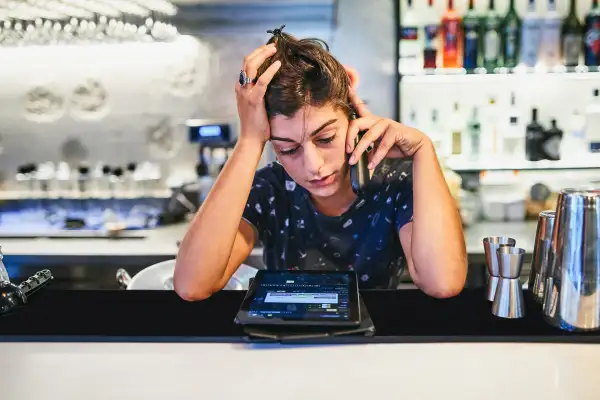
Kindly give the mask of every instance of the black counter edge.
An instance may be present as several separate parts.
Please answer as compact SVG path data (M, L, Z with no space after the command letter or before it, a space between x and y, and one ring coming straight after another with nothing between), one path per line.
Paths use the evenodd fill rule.
M286 344L359 344L408 343L412 344L451 343L541 343L572 344L600 344L600 336L574 335L539 336L467 336L376 336L372 337L354 336L307 340L287 340L279 343ZM37 343L41 342L58 343L73 343L77 342L86 343L213 343L248 344L277 343L277 341L266 339L259 339L251 341L244 337L211 337L191 336L187 337L173 336L89 336L67 335L46 336L28 335L4 335L0 337L0 342L25 343Z

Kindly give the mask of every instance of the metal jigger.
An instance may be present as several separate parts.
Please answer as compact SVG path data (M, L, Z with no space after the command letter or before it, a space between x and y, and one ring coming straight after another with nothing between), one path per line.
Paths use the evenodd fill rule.
M515 319L514 318L522 318L525 314L524 301L520 278L519 280L523 264L525 253L524 249L506 246L497 249L497 256L500 269L500 276L494 299L492 306L492 313L498 317Z
M497 249L501 247L514 247L516 243L516 240L512 238L500 236L496 236L492 237L487 237L483 239L484 250L488 272L488 282L486 296L488 301L494 301L494 298L500 275L499 265L498 264Z
M543 211L539 214L535 241L533 253L533 258L528 283L529 292L536 302L542 304L544 291L544 285L553 256L552 240L555 218L555 211L548 210Z

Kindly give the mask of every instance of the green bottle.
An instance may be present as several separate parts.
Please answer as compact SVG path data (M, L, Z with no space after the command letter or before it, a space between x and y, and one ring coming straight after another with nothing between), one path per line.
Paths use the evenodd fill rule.
M579 64L580 56L582 52L583 44L583 30L582 25L578 19L576 7L576 0L571 0L569 13L563 22L561 35L562 55L565 66L570 67L576 66Z
M515 1L511 0L508 12L504 19L503 26L503 66L505 67L512 68L516 66L518 62L520 30L521 22L515 8Z
M499 66L499 59L501 56L501 27L502 21L495 9L494 0L489 0L489 8L484 17L483 24L483 66L488 70L492 70Z

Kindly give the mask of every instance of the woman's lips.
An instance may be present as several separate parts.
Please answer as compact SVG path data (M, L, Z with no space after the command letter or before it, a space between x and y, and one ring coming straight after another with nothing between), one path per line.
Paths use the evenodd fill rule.
M329 185L334 182L335 174L336 173L333 173L321 179L317 180L311 180L310 183L314 186L319 187L323 187Z

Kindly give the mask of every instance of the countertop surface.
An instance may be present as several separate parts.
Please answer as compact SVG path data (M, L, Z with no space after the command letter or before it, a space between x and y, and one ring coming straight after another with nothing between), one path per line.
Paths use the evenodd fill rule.
M123 399L163 400L234 399L286 400L311 399L392 399L401 398L427 400L451 399L472 400L540 399L549 400L596 400L600 391L600 380L596 378L600 367L600 346L577 344L521 344L517 343L449 344L392 344L297 346L200 343L172 344L158 343L0 343L0 351L4 368L0 378L3 400L85 399L90 400Z
M183 223L158 228L144 232L145 238L69 238L46 238L22 239L0 238L3 253L7 256L69 256L73 257L118 256L158 256L168 258L174 258L178 250L177 242L183 239L188 227L187 223ZM532 253L535 236L536 224L534 220L524 222L481 222L464 229L468 255L483 255L482 239L486 236L509 236L515 238L517 246L524 248L528 253ZM263 250L257 246L252 255L261 255Z
M268 344L246 343L240 340L241 331L231 320L244 293L222 291L204 302L187 303L168 292L87 292L46 290L40 293L24 308L12 316L0 318L0 351L3 369L0 379L3 399L73 399L102 400L111 398L178 399L230 399L234 398L287 399L351 399L408 397L417 399L484 399L489 400L535 398L558 400L597 399L600 383L596 376L600 366L600 346L585 342L598 342L598 334L581 335L569 334L546 325L532 304L528 302L528 317L518 320L504 320L492 316L480 290L466 290L454 299L434 300L418 291L361 291L378 332L376 336L358 343ZM157 344L161 335L169 338ZM174 336L187 333L193 336Z

